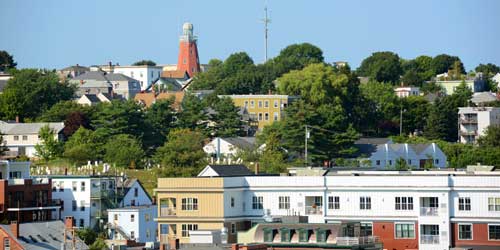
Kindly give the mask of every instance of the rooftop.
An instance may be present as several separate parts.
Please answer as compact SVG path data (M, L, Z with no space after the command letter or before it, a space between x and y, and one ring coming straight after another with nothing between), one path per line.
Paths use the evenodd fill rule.
M41 128L47 125L53 130L56 132L54 133L59 133L63 128L64 130L64 124L63 122L59 122L37 123L10 123L2 121L0 121L0 131L4 134L8 135L31 134L38 134Z

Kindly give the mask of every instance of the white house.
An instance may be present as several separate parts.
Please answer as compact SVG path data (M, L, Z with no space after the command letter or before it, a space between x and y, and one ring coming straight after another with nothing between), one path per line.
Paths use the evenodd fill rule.
M386 169L396 168L398 160L403 159L409 167L416 168L423 168L427 163L437 168L442 168L446 167L447 157L436 143L416 144L398 144L386 143L388 144L378 145L376 150L369 158L371 167Z
M255 137L230 137L224 138L220 137L216 137L210 142L205 145L203 149L207 154L214 158L219 159L234 159L235 156L237 156L238 152L242 150L252 150L256 145Z
M127 240L134 240L137 242L154 244L157 240L157 223L155 220L157 217L157 209L156 205L142 205L140 206L132 206L112 209L108 209L108 219L107 223L110 237L110 240L114 241Z
M459 126L459 138L461 143L476 143L478 138L484 134L487 127L491 125L500 125L500 108L496 107L460 107L458 112L459 116L458 120Z
M132 78L138 80L140 84L141 90L142 91L146 90L151 85L161 76L163 70L163 66L154 66L142 65L140 66L114 66L114 73L122 74Z
M396 89L394 90L397 96L401 98L405 97L414 96L419 96L420 94L420 88L418 87L410 87L412 86L405 87L401 86L403 87L394 88Z
M151 198L138 179L134 178L129 178L124 181L123 184L119 182L118 187L121 191L122 195L120 198L120 207L134 206L151 205L153 202Z
M48 123L12 123L0 121L0 131L3 135L4 144L8 147L9 151L6 152L7 156L12 157L23 155L30 157L34 157L36 152L35 145L42 143L41 139L39 137L39 132L41 128L47 125L54 131L55 137L58 140L62 140L63 136L62 132L64 128L64 122Z

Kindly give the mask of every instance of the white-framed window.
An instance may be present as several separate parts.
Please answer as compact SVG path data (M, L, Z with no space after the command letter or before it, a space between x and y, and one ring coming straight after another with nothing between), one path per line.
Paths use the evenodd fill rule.
M279 107L278 100L275 100L274 103L274 108L278 108Z
M76 200L72 200L72 211L76 211L77 209L77 201Z
M398 210L413 210L413 197L395 197L395 209Z
M86 187L85 186L85 182L82 181L81 184L81 192L85 192Z
M181 236L184 237L189 237L189 231L197 231L198 229L198 224L182 224L181 227Z
M288 196L279 196L279 209L290 209L290 197Z
M373 234L373 223L371 222L361 222L360 225L360 235L361 237L372 236Z
M136 186L134 189L134 197L138 197L138 189Z
M22 138L23 142L24 141L28 140L28 136L27 135L23 135Z
M114 220L117 221L118 219L118 214L114 214Z
M473 238L473 231L472 224L464 224L460 223L459 225L458 223L458 239L461 240L472 240Z
M80 202L80 211L85 211L85 202L86 201L82 200Z
M273 117L274 121L277 121L279 117L278 112L274 112L274 116Z
M262 106L262 101L258 101L258 107L261 108Z
M235 201L234 197L231 197L230 202L231 208L234 208L235 204Z
M84 226L84 219L80 219L79 222L79 227L83 228Z
M360 209L363 210L370 210L371 208L371 197L367 196L362 196L364 197L360 197Z
M14 141L18 141L19 140L19 136L15 135L14 137Z
M500 240L500 224L488 224L488 239L491 240Z
M250 107L253 108L255 107L255 103L252 99L250 102Z
M231 234L236 234L236 224L235 223L231 223Z
M500 211L500 197L489 197L488 200L488 210L491 211Z
M134 231L130 231L130 235L131 239L135 239L135 232Z
M338 196L329 196L328 199L328 209L332 209L336 210L340 209L340 197Z
M264 103L264 107L267 108L269 107L269 101L266 100Z
M6 237L7 238L4 238L3 246L5 250L9 250L11 249L10 246L10 239Z
M263 114L262 113L258 113L258 119L259 121L263 120Z
M262 210L263 208L263 197L261 196L253 196L252 199L252 209L257 210Z
M459 211L470 211L471 209L471 202L470 197L459 197L459 203L458 208L459 206Z
M192 211L193 210L198 210L198 199L196 198L182 198L181 209L184 210Z
M77 190L77 181L72 181L72 190L76 192Z
M269 113L266 112L264 115L264 120L268 121L269 119Z
M59 184L59 192L63 192L64 190L64 181L60 181Z
M135 216L136 215L132 214L130 216L130 222L135 222Z
M415 224L413 223L395 223L395 238L398 239L414 239L415 237Z

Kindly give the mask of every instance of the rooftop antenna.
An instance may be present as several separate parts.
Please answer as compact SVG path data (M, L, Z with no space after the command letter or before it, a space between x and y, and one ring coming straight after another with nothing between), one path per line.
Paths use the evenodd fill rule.
M264 23L265 29L265 61L263 62L267 62L268 58L268 25L271 21L268 17L267 0L264 8L265 14L265 18L260 20Z

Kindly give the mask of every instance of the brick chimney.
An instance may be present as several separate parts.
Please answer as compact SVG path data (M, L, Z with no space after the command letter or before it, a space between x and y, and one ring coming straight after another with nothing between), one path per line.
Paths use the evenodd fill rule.
M16 123L20 123L20 119L18 115L15 117L15 119Z
M65 219L65 227L66 229L70 229L74 227L75 224L74 219L72 216L66 216Z
M18 221L11 221L10 228L12 233L16 239L19 238L19 225Z

